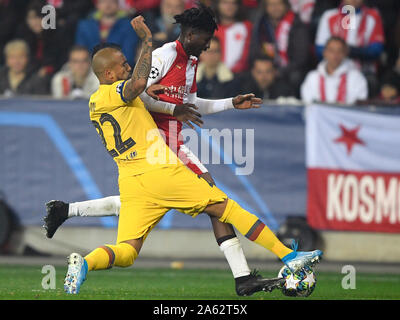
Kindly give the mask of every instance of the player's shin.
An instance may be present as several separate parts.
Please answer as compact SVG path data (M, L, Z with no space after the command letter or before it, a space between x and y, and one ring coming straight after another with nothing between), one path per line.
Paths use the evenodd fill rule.
M114 266L123 267L127 267L133 264L138 255L137 250L131 245L127 243L121 243L117 245L107 245L100 247L96 249L83 258L87 261L89 271L94 270L101 270L110 268Z
M281 259L283 257L292 252L292 250L286 247L265 224L254 215L243 209L233 200L229 199L227 205L223 214L219 220L222 222L229 223L235 226L236 229L250 240L258 244L271 251Z
M78 216L91 217L114 216L118 216L120 211L120 196L112 196L99 199L85 201L70 203L68 211L68 218Z

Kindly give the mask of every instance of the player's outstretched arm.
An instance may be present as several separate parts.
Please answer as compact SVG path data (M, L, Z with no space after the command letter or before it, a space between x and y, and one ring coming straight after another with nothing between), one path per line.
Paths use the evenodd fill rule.
M259 108L262 103L262 99L256 98L254 94L239 95L233 98L213 100L199 98L196 93L189 96L189 101L194 104L198 107L198 112L203 115L216 113L227 110L235 108L236 109L242 109Z
M151 32L147 26L143 17L139 16L131 20L131 24L138 36L142 41L142 47L140 56L137 62L131 78L131 79L127 81L125 85L123 94L126 100L133 100L138 96L146 89L147 81L151 69L152 59L152 36Z

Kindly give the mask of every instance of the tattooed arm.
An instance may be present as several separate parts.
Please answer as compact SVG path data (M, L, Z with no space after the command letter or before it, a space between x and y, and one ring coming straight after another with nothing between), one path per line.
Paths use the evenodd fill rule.
M124 87L123 95L126 100L130 101L134 99L142 93L146 88L148 77L151 69L152 57L152 36L151 32L146 25L142 16L139 16L134 18L131 22L131 24L138 36L142 41L142 48L140 56L137 62L131 78L126 83Z

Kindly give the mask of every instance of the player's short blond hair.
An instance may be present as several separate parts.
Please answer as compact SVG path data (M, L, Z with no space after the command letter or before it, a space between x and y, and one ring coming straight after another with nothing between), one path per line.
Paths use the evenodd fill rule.
M12 40L7 43L4 48L4 56L8 56L11 52L19 50L21 50L25 51L25 52L28 56L30 51L29 48L29 47L26 41L19 39L14 39L16 40Z

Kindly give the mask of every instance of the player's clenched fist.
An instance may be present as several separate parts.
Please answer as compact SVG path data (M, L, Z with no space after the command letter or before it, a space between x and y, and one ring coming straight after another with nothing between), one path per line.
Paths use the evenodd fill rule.
M147 39L152 37L152 34L150 30L145 23L145 18L144 20L143 16L138 16L131 20L131 24L138 36L141 40Z

